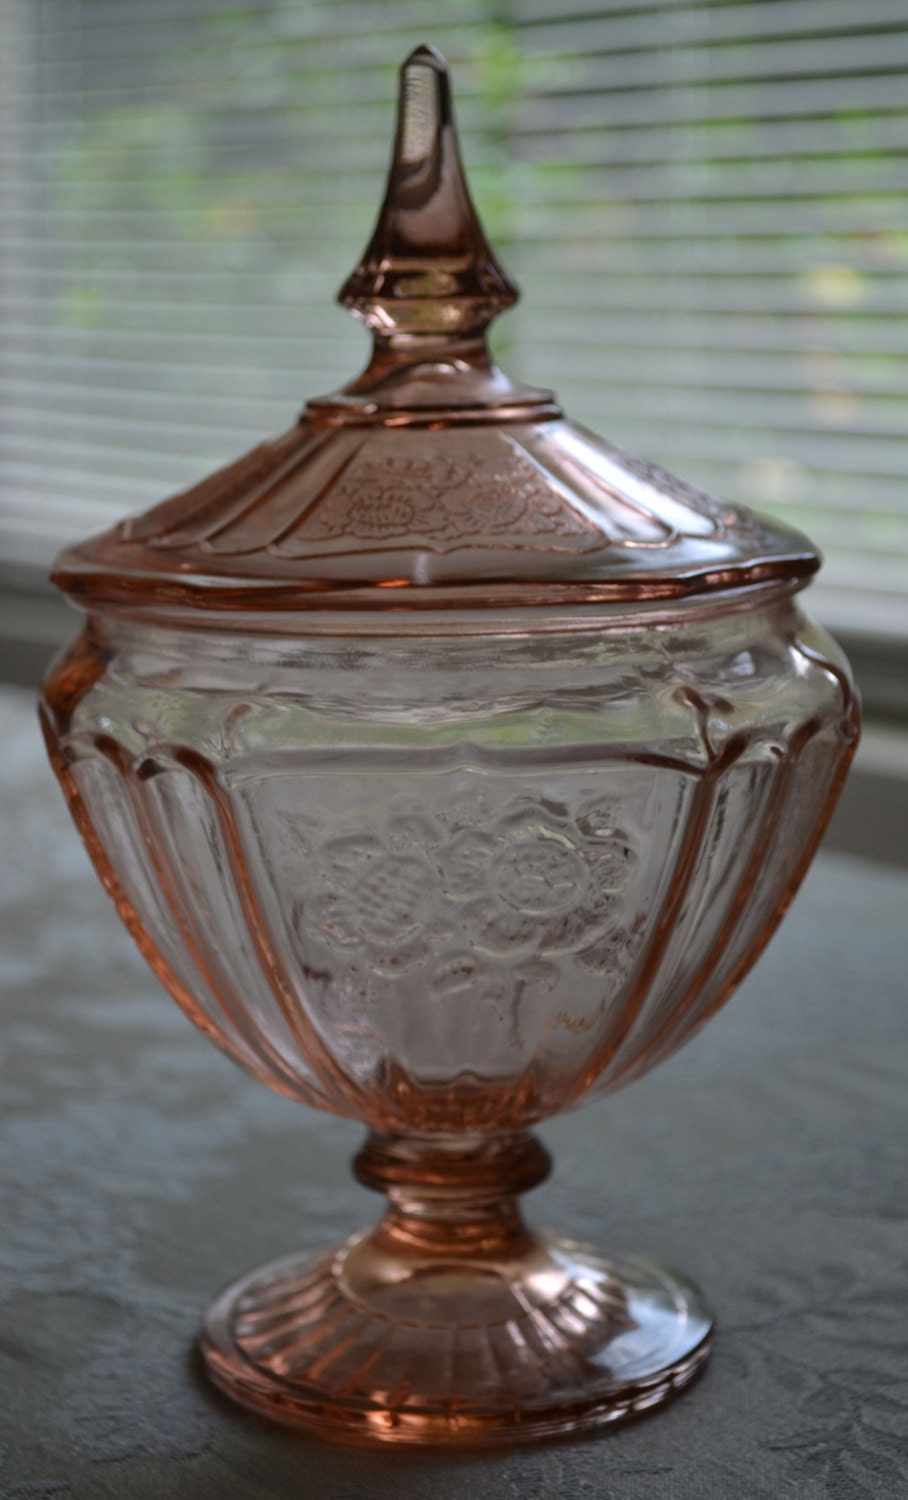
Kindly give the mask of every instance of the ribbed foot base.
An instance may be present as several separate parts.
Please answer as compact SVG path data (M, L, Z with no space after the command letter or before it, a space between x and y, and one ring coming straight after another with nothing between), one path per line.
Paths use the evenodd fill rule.
M259 1269L224 1292L206 1315L202 1345L209 1372L217 1385L239 1401L269 1416L335 1439L448 1447L502 1444L576 1433L635 1416L670 1398L694 1378L708 1355L711 1320L696 1290L666 1269L644 1261L611 1261L569 1241L523 1234L519 1255L444 1256L415 1247L402 1256L381 1232L373 1230L313 1259L290 1258Z

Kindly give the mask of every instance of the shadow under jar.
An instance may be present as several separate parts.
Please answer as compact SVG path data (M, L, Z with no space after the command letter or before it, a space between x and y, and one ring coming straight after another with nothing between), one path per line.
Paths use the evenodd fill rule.
M565 421L550 394L511 383L489 359L483 329L517 295L483 238L461 172L444 63L423 47L403 65L399 128L388 191L373 241L341 297L376 335L373 362L348 388L310 403L297 427L189 491L63 555L54 577L89 617L84 633L45 683L43 715L52 760L101 877L152 968L199 1027L259 1080L301 1102L361 1120L369 1129L356 1174L390 1199L381 1224L314 1259L291 1258L255 1271L220 1297L207 1316L202 1347L213 1379L242 1401L281 1419L350 1439L465 1446L578 1431L645 1410L689 1382L706 1359L711 1322L697 1291L647 1260L620 1260L524 1227L516 1196L545 1177L549 1158L529 1127L638 1077L681 1045L728 997L769 939L803 876L833 806L857 738L857 707L846 664L827 636L804 618L797 595L818 564L804 537L716 502Z

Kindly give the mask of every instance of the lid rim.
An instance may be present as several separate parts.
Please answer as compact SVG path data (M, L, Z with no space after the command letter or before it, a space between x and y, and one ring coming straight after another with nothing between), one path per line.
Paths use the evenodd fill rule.
M503 608L541 609L596 604L632 605L655 600L668 602L700 597L707 601L743 588L774 583L806 584L818 571L821 561L815 550L785 557L758 558L746 563L699 567L672 574L635 574L633 579L543 581L503 579L467 580L429 586L368 581L308 584L284 579L232 580L212 575L180 579L140 573L114 575L67 562L65 552L50 576L53 583L73 604L87 612L124 604L144 613L166 613L168 605L201 611L301 613L350 611L375 614L430 613L459 607L487 612Z

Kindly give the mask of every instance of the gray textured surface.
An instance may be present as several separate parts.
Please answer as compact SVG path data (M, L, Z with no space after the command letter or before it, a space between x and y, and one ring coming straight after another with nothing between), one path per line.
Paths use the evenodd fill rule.
M43 760L28 695L1 694L3 831L0 1081L4 1126L0 1151L0 1498L137 1499L360 1500L761 1500L905 1496L908 1491L908 1005L908 874L838 856L820 858L780 935L732 1004L686 1052L623 1094L545 1127L557 1174L527 1202L532 1217L613 1248L642 1249L678 1264L704 1284L721 1326L705 1378L674 1404L637 1425L579 1443L470 1460L336 1450L249 1417L208 1389L192 1350L200 1312L217 1287L260 1261L302 1247L320 1248L375 1215L379 1203L352 1183L347 1162L360 1137L357 1127L292 1106L241 1075L191 1028L143 967L92 873Z

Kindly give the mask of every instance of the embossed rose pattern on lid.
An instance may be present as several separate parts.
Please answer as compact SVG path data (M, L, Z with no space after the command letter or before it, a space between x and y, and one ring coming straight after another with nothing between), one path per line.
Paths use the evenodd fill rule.
M485 450L440 452L437 440L404 457L399 448L385 454L368 452L352 465L336 488L295 530L291 544L298 549L301 540L387 541L420 538L433 550L445 550L484 536L538 537L548 547L554 538L585 538L589 546L601 546L599 531L576 510L568 509L562 496L531 462L511 450L505 463L494 438ZM274 549L285 553L290 547L278 543Z

